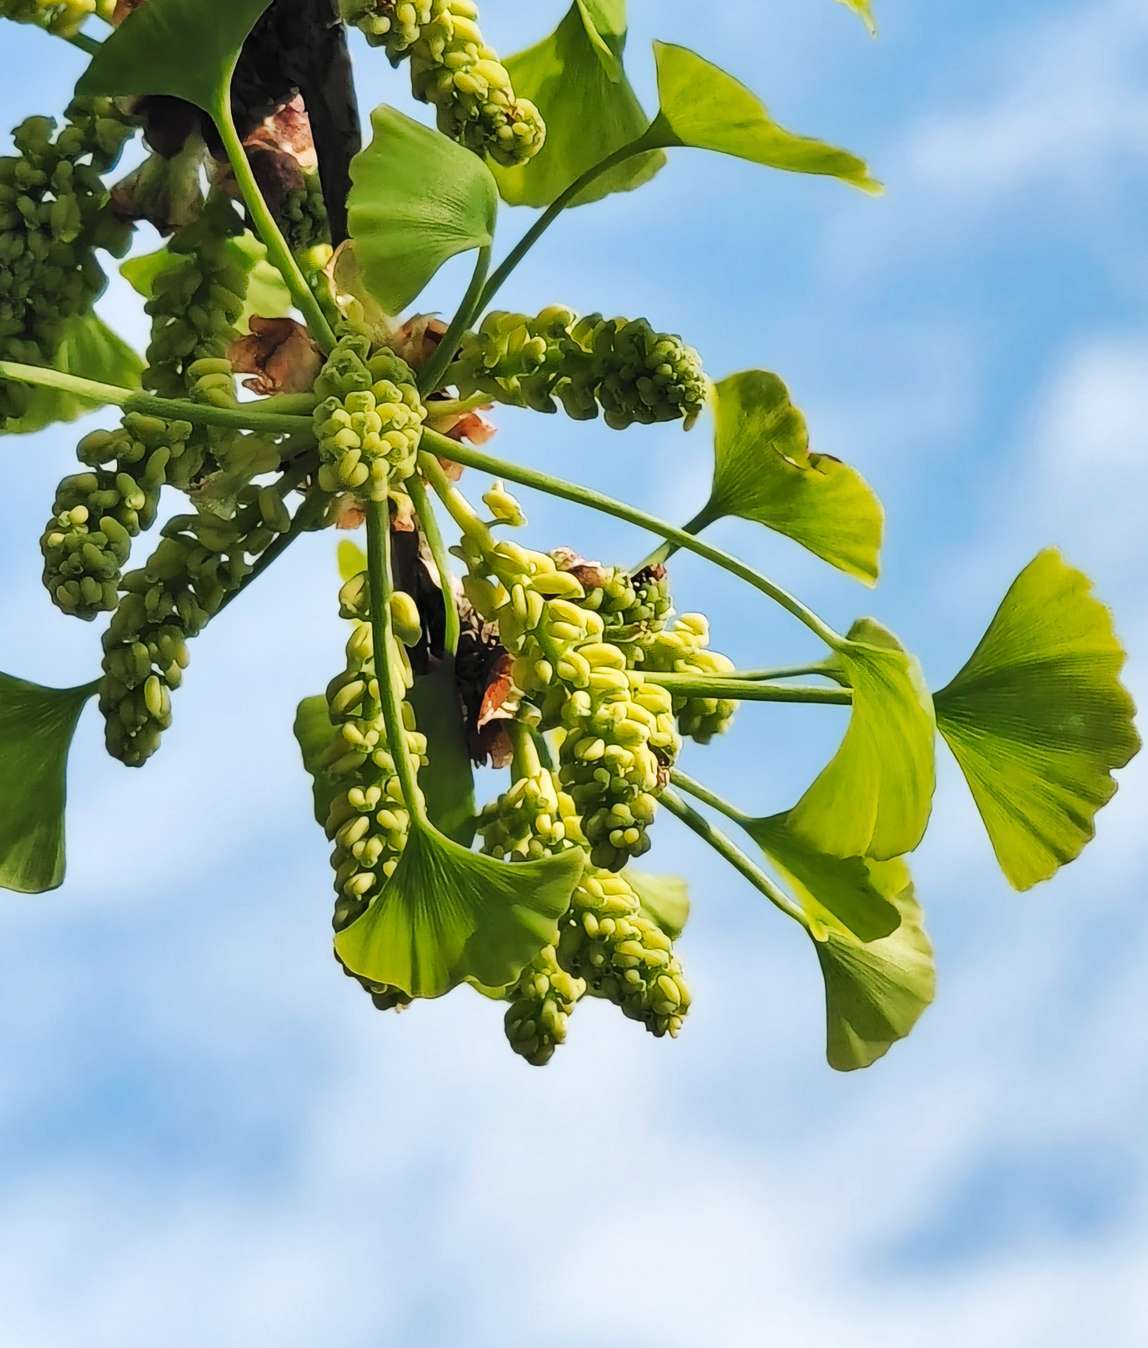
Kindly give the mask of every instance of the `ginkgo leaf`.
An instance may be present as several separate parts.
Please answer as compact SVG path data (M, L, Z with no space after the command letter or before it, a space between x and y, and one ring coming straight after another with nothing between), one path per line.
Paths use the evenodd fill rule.
M352 162L352 188L349 199L349 219L354 252L368 290L384 311L396 315L415 299L445 262L456 255L492 244L498 207L498 186L484 161L439 132L430 129L385 105L372 112L373 140Z
M919 665L891 633L869 618L854 625L848 640L835 654L835 662L854 693L849 727L837 753L788 816L794 832L818 850L837 857L867 856L884 861L913 851L927 828L935 785L935 722L933 705Z
M874 880L872 864L859 857L833 857L813 846L794 831L787 813L739 821L789 884L818 936L832 931L867 943L893 934L900 922L900 914Z
M24 893L40 893L56 888L63 882L65 870L65 821L67 762L75 730L84 707L95 691L95 686L66 689L46 688L0 673L0 887Z
M766 166L793 172L832 176L874 195L883 189L870 175L866 163L850 153L812 138L795 135L775 123L758 97L735 78L685 47L659 42L655 46L661 111L642 139L643 148L691 147L727 154Z
M227 240L225 245L231 263L247 271L248 279L243 312L235 324L240 332L246 331L250 317L279 318L289 316L293 306L291 294L277 269L267 259L266 247L249 232ZM121 264L120 273L144 299L152 299L156 277L170 266L177 264L182 255L173 253L166 247L151 253L130 258Z
M677 875L655 875L627 866L623 874L639 899L642 914L655 923L666 935L675 940L682 934L689 919L691 905L687 880Z
M884 518L883 506L870 486L856 470L835 458L810 452L807 423L778 376L764 371L748 371L722 380L715 388L715 470L710 500L696 523L702 525L730 516L756 521L791 538L837 568L871 585L878 577Z
M871 35L876 35L877 28L871 0L837 0L859 16L865 24Z
M334 938L338 956L351 972L372 982L394 986L414 997L437 998L468 979L490 989L511 983L544 946L555 943L559 918L566 912L584 864L581 850L574 849L537 861L510 864L467 850L426 825L413 820L410 835L396 870L365 914Z
M1040 553L1015 580L974 654L953 681L935 697L938 724L967 780L1004 873L1013 886L1023 890L1051 877L1059 867L1075 859L1094 835L1094 816L1117 790L1111 772L1127 765L1140 747L1132 699L1118 679L1126 658L1115 633L1111 613L1093 593L1091 581L1051 549Z
M427 741L428 764L419 770L419 782L431 822L452 841L467 846L473 841L477 826L474 774L453 660L439 660L432 672L416 677L408 697L415 713L416 722Z
M186 100L214 115L228 100L231 79L244 42L271 0L230 0L225 4L206 4L201 0L151 0L133 11L100 46L75 88L80 96L168 95Z
M530 99L540 108L547 125L547 140L541 152L522 166L492 168L504 200L513 205L547 206L586 171L644 134L650 122L624 72L623 59L627 29L625 0L576 0L554 32L534 46L506 61L516 94ZM630 158L594 181L571 205L588 204L615 192L632 190L650 180L665 163L665 155L656 151Z
M884 939L865 944L834 931L814 943L825 984L827 1020L827 1056L830 1066L841 1072L868 1067L887 1052L894 1042L907 1036L935 996L935 974L932 947L923 925L923 915L908 868L901 859L880 863L868 863L875 885L901 915L897 929Z
M366 553L360 545L348 539L340 540L337 550L337 560L340 579L345 583L353 579L367 570L368 566L368 561Z
M141 357L92 311L66 320L61 338L51 361L51 368L58 373L70 374L92 381L128 388L139 388L144 365ZM98 405L89 399L80 399L62 390L31 387L24 414L17 420L11 420L0 426L0 434L22 434L36 432L52 424L71 421L96 410Z

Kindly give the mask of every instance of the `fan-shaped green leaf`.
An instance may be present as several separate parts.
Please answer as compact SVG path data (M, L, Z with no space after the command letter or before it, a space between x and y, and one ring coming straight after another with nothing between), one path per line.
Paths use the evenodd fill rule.
M871 35L876 35L877 28L871 0L837 0L858 15L864 22Z
M442 659L430 673L416 677L409 696L420 729L427 739L428 765L420 769L419 780L430 821L452 841L468 846L473 841L477 826L474 775L453 661Z
M627 31L625 0L576 0L556 30L541 42L506 61L516 93L537 103L547 123L547 139L542 151L527 163L516 168L493 167L504 200L514 205L547 206L586 171L644 134L650 122L625 74L622 63ZM580 205L640 186L654 176L666 161L663 153L656 151L630 158L596 180L571 204Z
M60 342L51 361L51 368L57 372L75 375L88 380L139 389L144 364L137 353L93 312L67 320ZM4 423L0 433L21 434L36 432L52 424L71 421L94 411L98 405L87 399L80 399L61 390L36 387L30 388L26 412L19 420Z
M871 585L878 578L884 514L878 498L861 474L835 458L810 452L807 423L778 376L764 371L749 371L725 379L715 386L715 471L710 501L701 517L707 523L730 515L754 521L790 537L837 568Z
M77 94L113 96L165 94L184 99L214 115L228 97L232 75L245 40L271 0L229 0L223 4L207 4L200 0L150 0L135 11L104 41L77 85Z
M835 653L835 661L854 692L850 724L838 752L788 816L793 831L816 849L837 857L869 856L883 861L913 851L927 829L935 783L935 722L932 702L917 660L906 652L894 636L870 618L854 624L847 643Z
M501 987L513 981L541 948L556 941L558 920L568 907L583 866L582 853L576 848L539 861L510 864L467 850L426 825L414 823L398 867L367 912L335 938L336 953L353 973L378 983L395 986L415 997L438 997L469 978L488 988Z
M266 247L248 231L240 236L228 239L226 245L233 263L248 272L248 283L243 313L237 322L238 330L244 331L251 316L278 318L288 316L292 309L291 295L279 272L267 259ZM152 253L130 258L120 265L121 274L144 299L152 298L156 277L168 267L178 262L180 256L165 247Z
M95 686L59 690L43 687L0 673L0 887L26 893L39 893L59 887L65 874L65 820L67 760L75 730L85 704L94 694Z
M873 865L858 857L835 857L822 852L793 830L787 813L768 817L742 820L742 825L790 885L819 936L831 931L864 942L872 942L888 936L896 930L900 921L899 911L883 894L873 877Z
M674 941L683 933L690 915L690 899L687 881L683 877L672 875L654 875L627 866L624 876L640 900L641 912Z
M353 160L349 215L355 254L370 293L387 312L395 315L413 301L446 261L457 254L488 246L493 240L498 204L497 184L485 162L462 146L385 105L372 113L373 141Z
M898 909L901 923L888 938L865 944L831 930L825 940L814 940L825 983L827 1018L827 1055L830 1066L842 1072L864 1068L881 1058L896 1041L907 1036L935 996L935 975L932 947L923 925L923 916L907 866L901 860L868 864L876 887Z
M775 124L762 102L740 81L685 47L655 42L661 111L642 141L647 148L693 147L727 154L769 167L795 172L832 176L874 195L882 190L862 160L848 152L814 139L796 135Z
M1126 765L1140 748L1132 699L1118 679L1125 660L1108 608L1094 596L1091 581L1051 549L1039 553L1012 585L974 654L953 681L935 697L938 725L963 770L1006 878L1018 889L1028 889L1077 857L1094 835L1094 816L1117 790L1111 772Z

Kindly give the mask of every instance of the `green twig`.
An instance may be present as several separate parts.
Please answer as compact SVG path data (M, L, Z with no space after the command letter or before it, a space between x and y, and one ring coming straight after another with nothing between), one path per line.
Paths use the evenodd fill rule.
M729 677L747 681L770 681L813 676L833 678L834 673L831 667L822 662L808 664L733 671Z
M65 37L66 42L90 56L95 56L101 49L102 43L82 33L76 33Z
M739 701L833 705L851 705L853 698L852 690L845 688L830 688L808 685L775 685L738 679L639 671L644 681L664 688L678 696L721 698Z
M460 618L452 584L449 556L433 505L420 478L416 475L407 480L406 486L415 508L421 530L426 539L436 569L444 607L444 652L452 658L457 655L461 632Z
M709 822L669 788L660 794L661 804L717 852L753 886L781 911L808 930L809 922L803 910L759 867L734 844L732 840Z
M680 547L706 559L743 580L773 600L800 621L831 648L840 649L846 641L796 598L730 554L704 543L663 520L589 488L502 460L427 429L423 436L424 454L431 454L602 512L678 543Z
M489 270L491 251L489 245L479 250L471 282L455 315L431 359L420 375L419 388L424 397L436 391L440 386L446 371L457 352L463 336L469 326L478 307Z
M212 114L242 195L257 232L266 247L269 259L279 272L313 336L323 349L329 352L335 345L334 333L318 301L307 282L265 200L259 187L234 121L229 99L224 99Z
M732 822L742 827L753 821L751 817L717 794L679 769L674 767L670 774L671 783L704 804L716 810Z
M312 418L261 412L259 403L239 404L234 408L222 408L181 399L165 399L143 392L103 383L40 367L0 360L0 383L6 380L59 390L100 406L111 405L128 411L149 414L169 420L186 420L195 424L282 434L309 433L312 429Z
M651 567L665 564L679 549L681 544L667 541L662 544L632 570L637 573ZM683 533L696 536L712 523L722 517L713 511L712 502L710 502L681 528Z
M407 749L406 738L393 668L393 642L391 606L392 593L390 515L387 500L367 502L367 549L375 671L388 745L398 778L404 802L413 822L429 827L425 805Z

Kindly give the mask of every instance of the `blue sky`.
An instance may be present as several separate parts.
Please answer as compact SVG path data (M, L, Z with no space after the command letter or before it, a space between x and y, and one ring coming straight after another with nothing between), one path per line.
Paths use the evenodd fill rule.
M294 705L339 667L332 545L310 539L197 643L168 744L143 777L103 758L97 717L84 721L73 766L69 882L58 894L0 901L0 1328L19 1348L233 1348L269 1334L281 1348L537 1344L649 1348L725 1345L1073 1348L1103 1320L1106 1346L1136 1348L1148 1338L1148 1152L1143 980L1148 768L1134 763L1086 858L1029 896L1007 890L954 765L943 759L935 823L914 867L938 951L940 998L911 1039L868 1073L841 1078L823 1065L820 979L805 942L668 818L657 826L656 867L689 875L696 911L682 948L696 1003L682 1039L658 1044L603 1006L582 1007L552 1067L531 1072L503 1047L498 1010L462 993L395 1018L375 1015L329 959L329 870L289 731ZM568 217L507 289L506 303L642 314L696 344L714 376L757 365L779 371L810 418L816 446L859 465L890 512L884 582L872 594L752 526L721 525L714 536L802 595L837 625L874 612L919 652L936 687L961 664L1017 570L1049 542L1095 577L1130 647L1129 683L1144 702L1148 637L1141 573L1148 474L1148 17L1138 0L980 6L883 0L879 41L830 0L712 5L634 0L630 66L648 95L652 36L688 43L753 84L783 123L865 153L890 190L884 199L685 152L647 189ZM0 504L0 667L54 684L90 678L97 633L57 616L40 591L37 536L78 432L67 427L3 447L10 485ZM709 477L707 430L636 432L507 416L497 448L683 518L696 507ZM738 736L688 758L689 769L760 812L790 805L841 733L834 710L747 708ZM809 651L799 627L690 559L674 568L679 606L708 611L718 645L741 663L782 663ZM63 108L80 57L36 33L6 27L0 40L0 125ZM642 554L646 540L609 522L531 497L529 542L626 562ZM534 41L562 8L486 0L484 26L503 51ZM359 47L362 103L404 102L402 76ZM118 283L103 310L138 338L141 315ZM459 275L450 272L427 301L448 308ZM512 241L527 219L506 214L501 237Z

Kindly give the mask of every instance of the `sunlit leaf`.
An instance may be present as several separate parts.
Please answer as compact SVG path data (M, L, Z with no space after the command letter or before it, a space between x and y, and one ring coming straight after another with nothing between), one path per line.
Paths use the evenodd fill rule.
M331 804L340 790L337 784L320 766L323 755L329 747L336 730L330 720L327 699L319 694L300 701L294 724L294 733L301 752L305 769L312 778L314 813L317 822L325 828L329 817Z
M938 724L966 777L1005 875L1014 887L1024 890L1052 876L1059 867L1075 859L1094 835L1094 816L1117 790L1111 772L1126 765L1140 748L1132 699L1118 679L1126 659L1107 607L1094 596L1091 581L1052 549L1041 552L1015 580L973 656L952 682L935 696Z
M147 0L104 40L77 85L77 93L84 96L169 95L186 100L213 114L228 99L232 74L246 38L272 0L229 0L223 4L206 4L201 0Z
M666 935L675 940L682 934L690 916L690 899L687 881L682 877L674 875L654 875L627 866L623 875L638 896L643 914L657 925Z
M355 255L370 293L388 313L397 314L415 299L444 263L457 254L487 246L493 241L499 191L486 163L456 142L384 105L372 113L373 141L353 160L349 215Z
M871 35L876 35L877 28L871 0L837 0L858 15L864 22Z
M872 194L882 191L881 186L870 175L866 163L850 153L817 140L793 134L775 123L758 97L732 76L685 47L655 42L661 110L642 142L649 148L693 147L727 154L769 167L795 172L832 176Z
M585 171L643 135L650 122L624 72L622 61L627 34L625 0L576 0L556 30L541 42L506 61L517 94L530 99L540 108L548 127L543 151L525 164L514 168L492 166L503 197L510 204L542 207L550 204ZM598 179L571 204L580 205L638 187L654 176L666 160L662 153L657 151L628 159Z
M94 688L50 689L0 673L0 887L24 893L38 893L57 888L63 881L65 869L65 818L67 761L74 733L85 704L93 696Z
M240 332L246 331L251 316L278 318L289 316L293 304L290 293L279 272L267 259L265 246L248 231L240 236L226 239L230 263L242 268L248 275L244 309L236 325ZM144 299L152 299L156 279L161 272L181 261L184 255L173 253L166 247L152 253L130 258L120 265L121 274Z
M453 661L442 660L431 673L416 677L409 695L419 729L427 738L428 765L419 770L419 781L431 822L452 841L468 846L473 841L477 827L474 776Z
M899 912L883 894L873 877L873 865L860 858L831 856L810 845L808 841L793 830L787 813L768 817L743 820L742 825L786 880L819 934L832 931L867 943L889 936L901 922Z
M710 502L702 514L707 522L730 516L755 521L788 536L839 569L872 585L877 579L885 513L876 494L856 470L835 458L811 452L805 418L791 401L785 385L776 375L762 371L749 371L726 378L715 387L715 470Z
M539 861L510 864L467 850L425 825L414 824L397 869L365 914L335 937L338 956L352 972L373 982L395 986L414 997L438 997L468 979L489 988L509 985L542 947L556 941L558 920L567 909L584 864L581 852L575 848Z
M907 866L900 859L882 863L868 863L875 885L899 911L901 921L896 931L885 939L865 944L832 931L825 940L813 940L825 982L827 1018L827 1055L830 1066L842 1072L864 1068L881 1058L896 1041L906 1037L935 996L935 975L932 947L923 925L923 916Z
M868 856L885 861L915 850L927 827L935 784L935 722L932 702L917 660L908 654L893 635L868 618L854 625L847 644L836 653L835 661L854 693L849 727L838 752L788 816L794 832L820 851L839 857Z
M90 380L132 388L139 388L144 364L138 354L114 332L94 312L67 319L60 343L52 357L51 368L57 372L71 374ZM29 389L29 397L25 414L18 420L4 423L2 434L22 434L36 432L52 424L71 421L96 410L99 405L87 399L80 399L63 391L36 387Z
M337 551L337 559L340 578L344 583L353 579L368 569L368 561L366 553L360 545L348 539L340 540Z

